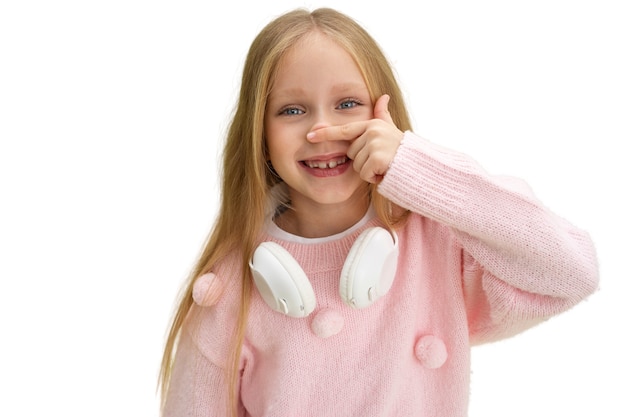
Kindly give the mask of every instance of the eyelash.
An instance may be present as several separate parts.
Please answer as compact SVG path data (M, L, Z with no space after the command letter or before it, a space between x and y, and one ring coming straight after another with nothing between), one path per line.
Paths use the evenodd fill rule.
M351 103L355 105L354 106L348 107L342 107L345 109L353 108L359 106L363 104L361 101L355 98L347 98L340 103L339 107L347 103Z
M300 108L294 107L285 107L279 111L279 115L289 116L293 116L301 114L302 113L295 114L289 112L295 111L302 112L303 112Z
M337 108L340 109L349 109L363 105L362 101L355 98L348 98L341 101L341 102ZM279 111L279 115L290 116L295 116L300 114L304 111L297 107L292 107L288 106L288 107L283 108ZM348 107L341 107L346 104L349 103L352 105ZM294 111L300 112L301 113L289 113Z

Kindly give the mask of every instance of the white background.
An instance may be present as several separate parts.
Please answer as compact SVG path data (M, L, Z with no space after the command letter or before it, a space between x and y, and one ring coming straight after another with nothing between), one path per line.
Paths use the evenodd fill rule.
M219 153L247 48L259 29L276 15L299 5L288 1L223 2L177 1L2 1L0 13L0 416L157 416L156 379L165 332L178 288L187 274L210 227L217 206ZM469 153L489 171L523 177L550 208L593 234L601 264L601 290L567 313L510 340L474 349L470 416L625 416L624 267L624 153L626 110L625 60L626 18L619 0L423 1L379 1L303 2L302 7L334 6L360 21L380 43L397 70L418 133L432 141Z

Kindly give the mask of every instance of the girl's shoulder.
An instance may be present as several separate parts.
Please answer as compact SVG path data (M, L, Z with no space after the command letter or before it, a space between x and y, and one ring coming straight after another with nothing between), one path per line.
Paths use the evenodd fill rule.
M193 304L186 319L183 330L188 332L197 347L208 360L221 367L226 367L232 342L231 336L235 330L240 312L242 273L240 263L240 257L233 253L224 258L209 272L199 277L193 285Z

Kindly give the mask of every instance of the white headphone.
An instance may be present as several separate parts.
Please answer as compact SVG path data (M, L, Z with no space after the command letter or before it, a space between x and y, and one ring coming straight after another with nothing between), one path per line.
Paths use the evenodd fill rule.
M357 239L350 250L342 270L339 285L339 293L345 303L355 308L363 308L370 305L389 291L395 276L398 257L398 235L381 227L374 227L365 230ZM255 251L252 259L249 263L256 286L265 302L274 310L292 317L306 317L316 308L315 295L311 284L302 268L286 249L274 242L262 242Z

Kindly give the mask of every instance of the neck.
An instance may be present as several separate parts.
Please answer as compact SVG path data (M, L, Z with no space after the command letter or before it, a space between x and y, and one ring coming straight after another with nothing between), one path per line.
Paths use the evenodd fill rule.
M369 207L369 198L360 197L348 200L339 204L325 205L327 204L308 204L300 206L293 206L276 218L275 223L282 229L292 234L307 238L315 238L331 236L343 232L361 220L366 213Z

